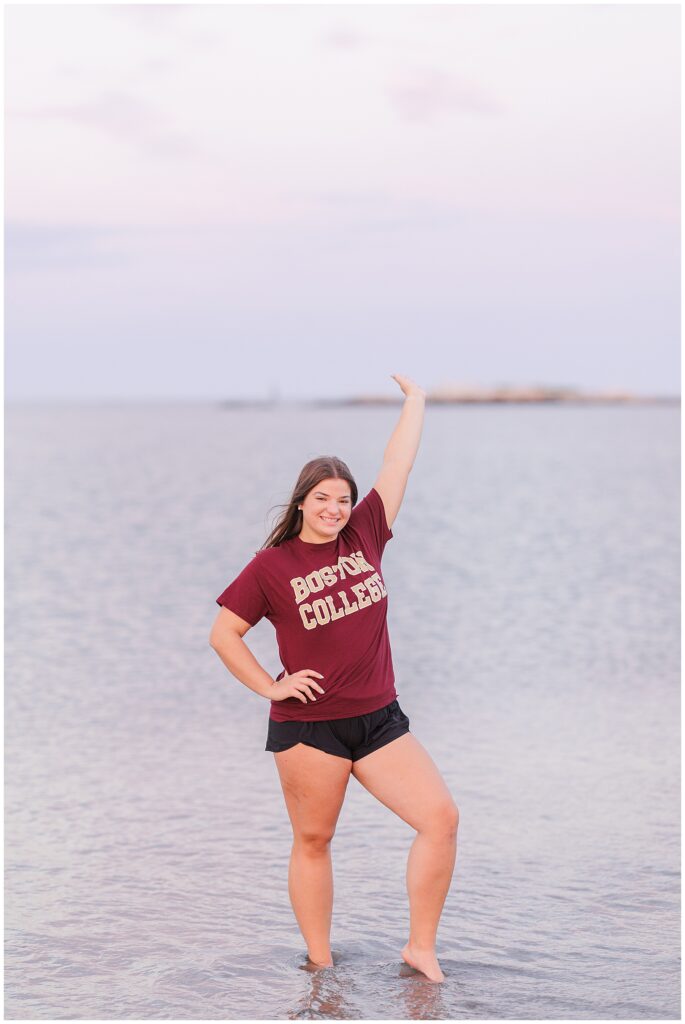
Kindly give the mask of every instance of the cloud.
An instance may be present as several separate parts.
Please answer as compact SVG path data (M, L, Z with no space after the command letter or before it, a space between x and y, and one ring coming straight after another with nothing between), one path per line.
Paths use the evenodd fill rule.
M404 120L414 122L425 122L441 113L464 112L487 116L496 116L504 113L505 107L485 89L479 85L435 69L417 69L400 74L388 87L388 96L395 109Z
M358 49L365 41L367 36L348 28L341 27L331 30L324 35L322 40L325 46L336 49L347 50Z
M419 235L425 232L447 232L464 226L472 217L472 210L428 198L389 195L386 190L374 189L342 191L329 189L324 191L294 192L283 193L285 201L297 203L304 210L300 231L305 227L327 247L357 242L361 234L381 235L393 232L401 232Z
M165 131L159 124L165 115L153 109L139 97L121 92L107 92L91 103L77 104L50 104L28 109L14 109L7 112L13 116L29 119L62 119L107 133L118 141L124 141L143 154L164 157L188 157L197 155L196 145L191 139Z
M196 9L194 4L148 4L132 3L126 4L109 5L106 9L109 14L129 21L136 27L155 34L160 31L175 27L180 16L188 12L192 12Z
M57 225L53 226L29 224L14 221L5 225L6 261L7 273L48 269L61 270L70 270L74 268L119 267L128 263L130 259L125 252L112 247L127 230L77 225Z

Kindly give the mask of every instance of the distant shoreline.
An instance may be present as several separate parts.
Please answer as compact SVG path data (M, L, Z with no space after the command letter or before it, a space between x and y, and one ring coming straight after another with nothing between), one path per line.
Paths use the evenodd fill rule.
M485 405L520 404L591 405L681 405L680 395L668 396L647 396L624 393L601 393L551 392L521 389L508 391L498 390L456 394L430 393L426 394L426 405ZM328 406L338 407L343 406L393 406L403 404L403 396L353 396L340 398L303 399L255 398L218 400L221 406L257 406L300 405L321 407Z
M320 398L304 397L283 397L273 393L268 397L223 398L217 397L157 396L134 397L130 396L44 396L15 398L6 396L5 405L7 409L30 407L55 407L60 408L77 407L122 406L133 407L171 405L208 405L223 408L262 408L309 407L316 408L401 406L404 400L403 396L356 396ZM680 406L682 398L678 395L640 395L611 393L577 394L561 394L499 393L487 393L452 395L429 393L426 397L426 405L559 405L576 406L599 405L625 405Z

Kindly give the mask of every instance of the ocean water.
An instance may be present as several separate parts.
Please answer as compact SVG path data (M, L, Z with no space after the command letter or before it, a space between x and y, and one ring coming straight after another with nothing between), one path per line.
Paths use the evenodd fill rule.
M428 406L422 443L383 562L398 697L414 733L435 760L460 808L457 864L438 933L437 954L447 980L437 986L402 965L400 951L409 934L404 867L414 832L351 778L332 847L335 884L331 969L311 971L286 891L291 832L273 757L264 750L269 704L231 677L207 642L218 595L259 548L304 462L318 454L337 454L349 464L363 496L372 484L400 408L235 407L172 404L9 405L6 417L6 539L5 830L6 1019L211 1019L677 1019L680 1015L679 407ZM263 620L246 637L257 658L275 676L280 669L273 628Z

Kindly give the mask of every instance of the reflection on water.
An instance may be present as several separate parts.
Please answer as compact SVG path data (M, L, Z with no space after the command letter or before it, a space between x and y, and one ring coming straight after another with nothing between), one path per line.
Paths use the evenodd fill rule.
M285 499L303 462L319 453L336 453L352 466L362 494L372 485L397 409L224 409L198 405L10 408L7 415L6 844L6 1018L278 1019L675 1018L679 1017L679 745L678 410L666 408L428 408L422 446L383 563L399 698L417 736L438 764L460 808L458 860L438 935L438 955L446 980L435 986L404 965L399 952L409 936L404 870L413 830L351 780L332 846L334 871L333 968L311 970L286 891L291 829L271 753L264 752L269 704L232 679L207 644L217 595L259 547L270 529L269 508ZM256 656L275 676L280 669L272 627L264 620L248 636Z
M401 997L398 1002L396 1019L420 1020L449 1018L444 997L446 984L434 984L401 960L399 965L394 962L372 966L353 962L357 958L349 957L345 953L333 950L334 968L318 968L305 956L305 962L298 966L311 975L311 986L302 995L295 1010L288 1013L288 1019L381 1019L386 1015L376 1011L372 1018L368 1018L350 998L355 993L363 998L363 992L356 991L361 987L380 992L396 979L396 995ZM447 981L448 970L444 970Z

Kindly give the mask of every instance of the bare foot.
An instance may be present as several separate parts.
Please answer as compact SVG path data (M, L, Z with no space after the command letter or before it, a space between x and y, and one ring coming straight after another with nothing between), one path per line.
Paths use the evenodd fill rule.
M407 964L424 974L428 979L436 983L443 982L445 977L440 967L436 956L433 951L420 951L414 950L408 942L402 950L402 957Z
M310 963L317 967L330 967L334 966L332 955L327 961L321 962L315 961L308 953L308 959Z

